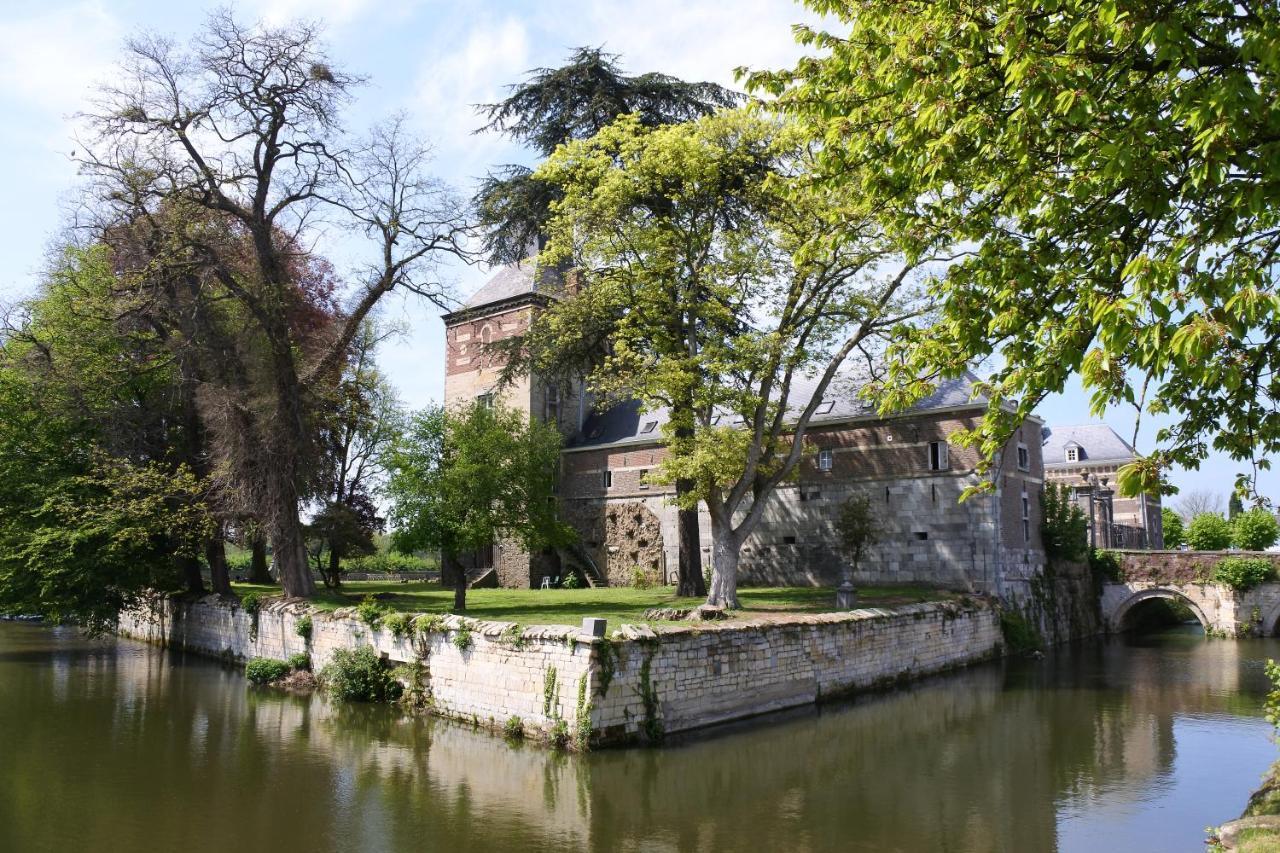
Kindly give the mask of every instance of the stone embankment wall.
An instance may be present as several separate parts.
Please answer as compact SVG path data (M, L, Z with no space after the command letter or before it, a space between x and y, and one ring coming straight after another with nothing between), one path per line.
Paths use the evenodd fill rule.
M1088 564L1051 560L1042 571L1006 583L1004 593L1005 604L1021 612L1048 646L1096 636L1104 632L1099 589Z
M1218 561L1228 557L1266 558L1280 571L1280 554L1273 552L1252 552L1238 551L1222 552L1200 551L1115 551L1119 559L1120 580L1126 582L1143 582L1185 584L1190 583L1205 583L1211 581Z
M570 627L532 627L520 632L511 625L445 616L432 632L397 638L384 628L371 629L348 611L311 614L313 628L309 644L295 630L307 610L302 604L265 603L256 615L241 610L236 602L210 597L193 601L157 599L148 607L122 614L119 631L126 636L235 661L257 656L282 659L299 652L309 652L315 668L324 667L336 649L371 645L392 663L410 665L433 710L443 715L499 727L517 715L528 730L545 736L564 731L577 745L621 743L726 722L967 665L999 655L1003 647L998 612L983 602L919 604L892 610L866 609L843 613L797 615L789 620L673 628L656 634L644 627L624 626L607 640L587 637Z

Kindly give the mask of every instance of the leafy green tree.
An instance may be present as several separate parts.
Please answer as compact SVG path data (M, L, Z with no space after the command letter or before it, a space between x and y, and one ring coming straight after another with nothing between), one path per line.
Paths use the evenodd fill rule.
M1180 515L1172 508L1164 507L1161 512L1164 546L1169 549L1177 549L1186 543L1186 535L1183 521Z
M455 610L465 610L466 576L456 562L461 553L486 548L500 538L513 539L530 551L567 544L573 540L573 530L558 518L554 494L562 438L556 428L503 408L491 408L479 401L455 412L436 407L412 416L406 433L389 454L389 493L394 546L405 552L439 548L455 583Z
M866 549L876 544L882 535L882 529L873 509L871 499L864 493L858 493L847 499L841 506L836 521L836 530L841 545L849 556L852 572L856 572Z
M1231 532L1231 543L1234 547L1248 551L1263 551L1275 545L1280 536L1280 525L1272 512L1262 507L1256 507L1248 511L1240 513L1230 520Z
M670 411L662 436L669 453L650 480L675 485L677 505L691 511L704 502L711 520L714 567L708 603L735 608L738 557L776 487L793 477L806 451L807 426L850 355L861 364L876 365L887 330L920 309L911 298L913 265L897 263L869 225L865 233L831 235L831 219L851 224L836 195L800 193L808 150L786 126L746 111L726 111L696 121L654 129L633 117L622 118L590 139L561 147L537 173L560 190L544 262L574 266L579 279L578 293L546 309L525 339L535 354L577 350L583 332L606 326L607 354L588 374L589 387L604 400L635 398Z
M652 127L692 120L737 103L741 96L710 82L686 82L655 71L630 77L617 64L618 56L596 48L579 47L562 67L533 69L524 82L512 85L508 96L498 103L484 105L479 109L488 122L480 131L499 132L547 157L561 144L592 137L622 114L635 114L643 125ZM558 194L554 186L538 179L527 166L506 165L483 181L474 201L490 264L513 263L524 259L534 246L541 248L545 225Z
M1122 468L1117 480L1122 493L1167 491L1162 475L1174 465L1195 468L1213 448L1264 468L1280 448L1275 376L1280 364L1280 298L1275 285L1275 255L1280 246L1280 160L1277 156L1280 14L1274 4L1157 3L1086 0L1049 6L1032 0L807 0L806 6L826 16L826 31L797 27L799 41L817 51L788 71L753 73L750 86L775 96L775 106L802 121L819 146L820 176L829 187L854 189L910 254L949 244L963 255L934 285L940 320L905 335L897 377L882 403L893 410L928 390L922 376L957 376L977 360L997 355L989 387L990 410L973 438L992 460L1024 416L1077 373L1091 393L1095 415L1116 404L1176 417L1157 433L1156 452Z
M1194 517L1187 526L1186 539L1189 545L1196 550L1208 550L1213 551L1226 549L1231 545L1232 529L1228 521L1217 513L1203 513Z
M1228 507L1228 519L1233 520L1244 511L1243 503L1238 493L1233 492L1229 498Z
M1066 560L1082 560L1086 557L1088 545L1088 521L1084 511L1071 498L1070 490L1064 485L1050 483L1045 486L1042 502L1043 519L1041 525L1042 540L1048 557Z

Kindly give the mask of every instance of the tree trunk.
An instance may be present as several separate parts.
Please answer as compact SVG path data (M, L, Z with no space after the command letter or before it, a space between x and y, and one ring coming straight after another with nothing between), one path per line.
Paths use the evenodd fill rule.
M325 580L326 586L332 589L338 589L341 583L340 576L341 567L339 554L331 541L328 562L328 569L325 576Z
M201 565L197 559L189 557L180 557L178 561L188 592L192 594L202 594L206 592L201 571Z
M712 538L713 572L711 586L706 604L727 609L740 609L737 595L737 579L740 551L740 542L731 532L729 524L722 521L712 514Z
M311 598L317 591L314 578L305 554L301 523L297 513L297 501L292 482L278 484L280 488L287 489L287 495L278 499L281 505L276 508L277 516L273 521L272 545L277 572L284 595L288 598Z
M211 585L213 593L228 595L232 593L224 542L220 535L206 544L206 558L210 567Z
M459 563L455 555L448 552L442 552L442 572L444 576L452 575L454 587L454 611L463 612L466 608L466 590L467 578L465 570Z
M701 597L708 594L701 559L700 528L697 508L692 509L679 509L678 514L678 541L679 547L678 586L677 595L683 597ZM691 487L690 482L681 480L676 485L677 500L683 491L687 492Z
M273 580L269 572L266 554L266 543L260 533L255 533L251 540L251 566L250 581L259 584L271 584Z

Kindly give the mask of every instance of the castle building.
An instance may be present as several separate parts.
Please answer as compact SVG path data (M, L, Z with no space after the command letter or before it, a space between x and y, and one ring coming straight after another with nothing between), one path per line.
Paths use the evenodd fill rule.
M1120 497L1115 490L1118 469L1138 458L1136 450L1110 427L1102 423L1046 428L1043 448L1045 481L1065 486L1090 521L1090 544L1103 549L1116 548L1163 549L1163 533L1160 497L1142 494L1135 497Z
M854 493L866 494L880 508L881 538L863 559L853 580L861 584L930 584L1004 596L1019 596L1044 566L1040 502L1044 473L1041 451L1042 424L1034 416L1023 423L987 476L977 474L978 451L949 443L951 433L978 425L988 401L972 394L973 377L943 383L930 398L893 417L881 417L857 398L855 389L832 390L818 408L806 435L814 450L802 459L796 480L778 487L757 529L742 548L739 579L743 585L837 585L844 559L837 546L834 524L841 504ZM500 366L482 351L483 344L520 334L564 285L552 274L536 275L532 261L504 267L457 311L445 316L447 344L446 406L499 397L505 405L558 424L567 440L561 463L559 498L564 518L577 529L581 541L570 552L529 555L510 543L496 543L492 554L476 555L469 573L507 587L539 586L543 577L581 571L591 583L673 582L678 566L677 510L671 501L674 488L648 483L644 475L661 463L666 452L660 439L666 411L646 411L635 401L596 411L581 387L561 388L533 376L499 389ZM710 523L705 511L701 519L703 563L711 563ZM990 479L995 488L960 502L961 493Z

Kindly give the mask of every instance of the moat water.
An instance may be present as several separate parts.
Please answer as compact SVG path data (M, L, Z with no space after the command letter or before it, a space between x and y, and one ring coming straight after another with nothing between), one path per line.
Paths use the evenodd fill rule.
M454 723L248 688L237 669L123 640L82 638L74 629L0 623L0 851L181 851L223 853L318 851L988 851L1203 851L1204 827L1236 816L1278 751L1262 713L1265 659L1280 658L1280 640L1220 641L1181 629L1085 646L1038 661L1001 662L922 682L910 688L689 737L661 748L563 755L505 741Z

